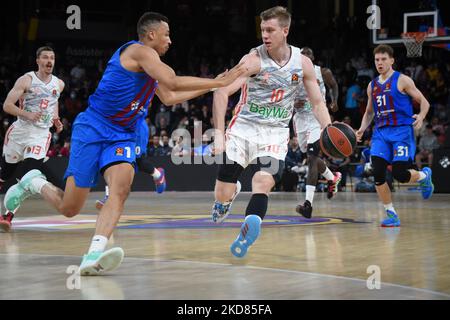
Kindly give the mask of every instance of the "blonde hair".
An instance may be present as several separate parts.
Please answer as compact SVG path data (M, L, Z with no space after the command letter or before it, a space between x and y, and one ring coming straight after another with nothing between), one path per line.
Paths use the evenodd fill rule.
M291 15L287 10L285 7L279 6L277 6L263 11L260 15L262 21L266 21L272 19L278 19L280 26L289 28L291 23Z

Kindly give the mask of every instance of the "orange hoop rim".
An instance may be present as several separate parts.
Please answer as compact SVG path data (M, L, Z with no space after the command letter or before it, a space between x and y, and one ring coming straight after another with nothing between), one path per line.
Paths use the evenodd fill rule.
M405 32L407 33L402 33L401 36L404 39L410 39L414 38L416 42L423 42L428 35L428 33L426 32Z

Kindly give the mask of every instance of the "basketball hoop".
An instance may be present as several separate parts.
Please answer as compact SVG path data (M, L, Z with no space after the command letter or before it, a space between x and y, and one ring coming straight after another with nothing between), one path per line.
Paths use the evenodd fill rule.
M404 44L407 50L407 57L409 58L420 57L422 56L422 47L426 37L427 37L428 33L426 32L406 32L408 33L403 33L401 34L403 41Z

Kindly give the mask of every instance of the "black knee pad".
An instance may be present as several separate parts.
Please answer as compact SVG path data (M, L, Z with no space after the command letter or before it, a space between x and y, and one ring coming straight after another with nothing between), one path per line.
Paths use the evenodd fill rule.
M386 181L386 174L387 166L390 164L384 159L379 157L373 156L372 155L371 160L373 169L373 173L376 186L380 186L384 184Z
M155 168L146 157L141 157L136 159L136 163L139 170L139 171L147 173L151 175L153 175L155 170Z
M268 204L268 196L265 194L253 194L247 207L246 212L246 216L252 215L256 215L258 216L263 220L267 212Z
M401 183L408 183L411 179L411 173L409 170L412 166L411 162L402 162L398 161L400 162L394 162L392 172L394 179Z
M275 183L276 184L277 184L281 181L283 174L285 166L285 162L271 157L262 157L257 159L257 163L254 165L257 172L258 171L263 171L268 173L273 176Z
M225 152L224 154L224 160L223 164L220 164L218 168L217 180L227 183L237 183L239 177L243 171L244 169L242 166L235 162L230 160L227 156Z

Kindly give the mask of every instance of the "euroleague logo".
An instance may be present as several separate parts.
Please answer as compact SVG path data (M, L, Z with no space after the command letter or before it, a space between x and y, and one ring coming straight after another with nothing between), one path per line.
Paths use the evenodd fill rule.
M120 148L116 148L116 153L115 151L116 156L123 156L124 154L124 149L119 147Z
M342 147L345 143L345 140L341 138L337 141L337 143L338 145Z

